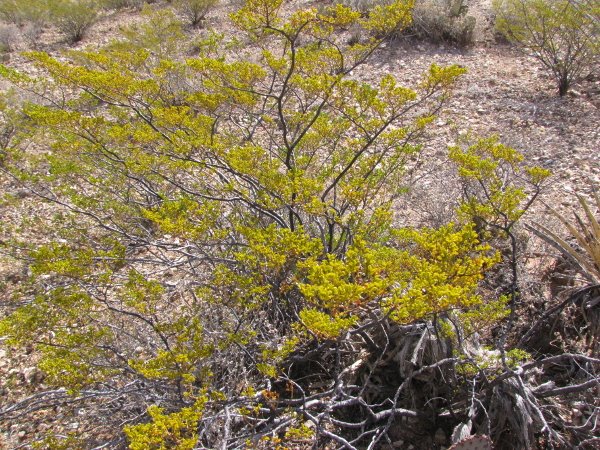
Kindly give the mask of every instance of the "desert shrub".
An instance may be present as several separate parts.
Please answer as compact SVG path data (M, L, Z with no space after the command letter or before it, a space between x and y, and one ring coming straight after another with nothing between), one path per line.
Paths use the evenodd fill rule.
M415 0L412 14L413 18L411 28L402 30L421 39L425 39L436 43L445 42L450 42L461 46L470 44L473 40L473 34L476 23L475 17L468 15L468 9L464 0ZM367 15L376 5L386 5L392 3L388 0L345 0L345 3Z
M103 0L102 4L103 8L111 10L118 10L126 8L130 8L141 9L145 3L152 3L151 1L141 0Z
M164 9L154 10L148 7L143 7L141 14L145 21L125 26L121 31L121 36L108 46L112 49L126 51L136 51L145 50L150 51L159 58L170 57L185 54L190 42L186 38L183 22L169 9Z
M34 0L30 1L14 0L7 0L0 3L0 17L9 23L17 25L20 29L20 34L28 45L32 47L36 46L39 37L49 17L49 11L48 2L44 0Z
M19 19L18 9L16 0L6 0L0 4L0 18L7 22L12 23L17 23Z
M215 448L222 442L244 448L247 432L252 433L254 418L264 422L263 402L272 401L291 439L302 434L302 409L275 404L279 394L269 379L282 381L295 366L288 358L311 347L340 342L345 365L353 365L350 343L341 338L353 328L427 320L450 309L465 310L483 303L476 290L485 270L497 260L496 253L480 242L471 224L445 224L437 229L399 229L391 222L393 203L403 188L404 166L418 156L425 131L465 70L461 67L432 65L415 87L406 87L389 73L369 85L348 75L378 48L387 34L410 24L410 5L399 1L388 8L377 8L367 17L342 6L297 11L286 17L278 0L251 0L231 18L239 36L266 45L253 62L227 45L205 45L197 57L180 60L157 56L162 34L144 24L145 36L135 45L117 44L99 52L69 52L70 61L60 61L38 51L28 55L48 76L57 93L71 92L76 98L45 101L25 107L36 140L52 148L29 161L16 160L11 173L52 193L61 214L51 215L46 244L28 246L34 295L0 325L0 334L16 344L35 336L47 381L83 394L96 386L111 386L101 392L118 392L119 423L131 423L125 431L133 448L172 447L179 439L192 446L201 435L204 447ZM363 29L365 40L349 45L341 36L353 23ZM342 373L325 375L345 395L357 397L352 383L342 383ZM231 414L249 418L248 424L225 425L222 433L213 427ZM7 79L35 91L28 78L5 69ZM336 441L317 430L312 441ZM165 270L177 273L177 286L171 285ZM304 374L289 374L294 383L304 383ZM325 403L338 403L338 395L325 394ZM140 425L140 405L151 407ZM172 35L169 17L158 22ZM298 390L294 390L290 405L297 401ZM374 429L386 427L382 419ZM314 413L324 413L320 403Z
M12 23L22 26L28 23L33 23L43 24L47 19L50 2L43 0L34 0L30 1L16 0L3 0L0 4L0 17L6 21Z
M25 42L29 48L36 48L39 43L39 38L43 31L43 23L37 22L28 22L20 29L20 33Z
M366 14L376 6L384 5L388 5L394 2L391 0L344 0L343 3L360 12Z
M600 8L597 2L589 0L576 1L568 0L496 0L493 5L497 15L496 27L509 40L520 45L525 51L543 64L552 74L557 83L559 96L565 95L572 83L581 78L597 63L600 52Z
M41 0L24 1L20 0L7 0L0 3L0 18L10 24L14 24L20 28L20 34L29 46L35 47L42 30L48 19L48 2Z
M413 19L412 32L419 37L436 43L443 42L451 42L461 46L464 46L472 43L474 36L474 30L476 23L476 18L468 14L468 9L464 0L420 0L415 3L413 11Z
M68 42L73 43L80 41L88 29L95 23L99 11L97 2L90 0L60 0L53 4L50 11L53 21L56 26L66 37Z
M185 19L190 25L195 27L199 25L205 17L208 12L218 4L218 0L175 0L174 5L177 10Z
M522 246L516 229L519 221L540 194L542 184L550 175L550 171L537 167L526 167L523 155L515 150L500 143L495 136L469 144L466 149L459 146L449 147L449 157L457 166L462 185L463 199L457 211L459 216L475 223L478 234L482 240L488 242L504 254L505 274L502 288L505 292L511 312L511 322L515 321L518 304L520 300L521 285L519 265ZM501 342L507 336L505 329Z
M15 50L18 42L18 30L16 26L12 24L4 24L0 23L0 56L4 53L9 53Z
M15 97L14 92L9 91L0 93L0 164L3 164L5 158L15 146L16 136L19 132L19 112L16 106L18 102Z
M533 199L546 172L522 167L523 155L490 139L451 149L451 157L466 185L459 221L423 228L398 226L396 202L408 183L406 169L419 159L428 128L445 105L465 68L432 64L414 86L405 86L391 74L374 75L367 83L352 76L391 34L410 26L412 4L400 2L362 14L340 5L289 12L279 0L250 0L231 17L237 34L230 42L210 35L193 58L170 58L160 39L174 41L179 28L164 15L143 25L144 36L97 51L72 51L61 60L37 51L26 56L48 75L43 84L0 65L2 76L43 99L23 107L27 124L20 137L43 148L34 154L17 151L11 129L5 151L10 174L55 208L55 215L42 208L23 220L25 226L43 229L43 242L1 242L2 248L28 262L30 276L11 305L11 313L0 322L0 337L9 345L35 345L49 388L1 411L1 420L8 421L63 404L76 402L75 415L96 415L94 423L109 427L121 447L126 435L131 448L329 448L382 448L408 420L426 428L443 420L463 433L511 433L522 424L528 436L537 431L556 441L533 389L520 387L548 363L513 369L527 354L505 351L501 357L479 346L467 351L465 341L484 325L490 327L507 315L507 296L485 295L480 286L502 255L490 247L490 229L509 232ZM358 25L364 38L347 43L347 30ZM504 419L527 401L515 426ZM239 42L252 42L252 61ZM2 115L0 121L12 123L11 115Z

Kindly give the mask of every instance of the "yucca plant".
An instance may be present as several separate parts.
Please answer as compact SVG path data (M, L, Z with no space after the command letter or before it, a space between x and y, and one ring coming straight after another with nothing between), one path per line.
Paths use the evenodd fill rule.
M571 235L576 241L576 245L571 244L559 235L543 225L536 223L530 228L536 235L555 248L572 264L574 268L588 283L593 285L600 284L600 225L598 220L587 201L581 195L576 196L584 212L584 216L574 212L574 220L570 220L552 208L548 210L563 223ZM596 214L600 214L600 197L594 189L592 194L597 210Z

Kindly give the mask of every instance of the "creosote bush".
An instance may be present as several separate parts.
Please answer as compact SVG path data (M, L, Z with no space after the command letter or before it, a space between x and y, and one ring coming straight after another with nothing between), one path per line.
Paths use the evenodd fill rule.
M463 0L422 0L416 2L413 12L413 19L412 32L418 37L429 40L435 43L446 42L454 43L460 46L465 46L471 44L474 38L474 29L476 24L476 20L474 16L468 15L468 8Z
M576 1L566 0L495 0L494 7L497 15L496 28L511 41L516 43L544 65L552 74L557 84L559 95L564 96L571 85L594 68L600 54L600 8L597 2L589 0Z
M52 2L50 11L54 23L58 28L66 37L69 43L74 43L80 41L89 28L94 24L97 18L99 6L97 2L89 0L60 0Z
M132 51L136 52L145 51L152 52L150 58L162 59L180 57L188 53L191 46L190 39L186 39L183 22L169 9L153 10L145 6L141 12L141 16L145 19L142 23L125 26L121 31L121 38L110 43L106 48L116 52ZM172 82L176 83L180 82L185 83L185 79L180 77L173 77Z
M0 18L9 23L13 23L21 27L31 23L35 23L41 26L48 20L48 12L50 9L52 2L45 0L33 0L29 1L17 0L3 0L0 4Z
M31 45L35 47L37 38L41 33L43 27L48 24L56 26L66 37L68 42L73 43L82 39L85 33L95 22L102 3L90 0L34 0L30 1L18 0L5 0L0 5L0 17L6 21L17 25L22 29L22 33Z
M7 24L0 23L0 57L4 54L14 51L17 45L18 35L18 30L14 25L10 24L6 25Z
M130 8L141 9L145 3L152 3L145 0L102 0L102 7L106 9L119 10L125 8Z
M194 27L199 26L209 12L218 4L218 0L174 0L174 6L190 25Z
M19 28L20 34L31 47L35 47L38 39L44 27L48 22L50 13L50 3L44 0L20 1L22 0L7 0L0 3L0 18L10 25L15 25Z
M13 90L9 90L0 94L0 168L4 169L6 160L12 154L20 152L21 137L23 136L23 132L28 126L26 119L23 115L20 106L21 102L16 94Z
M470 45L474 38L473 34L476 23L475 17L468 15L468 8L463 0L415 0L412 14L412 25L407 29L397 30L435 43L449 42L462 46ZM389 5L391 0L345 0L345 3L357 9L366 14L378 5Z
M344 6L302 10L284 18L277 0L253 0L232 16L233 24L253 42L260 59L251 63L242 53L233 61L207 53L184 61L164 60L145 48L151 33L139 41L139 46L114 45L98 53L74 52L72 63L63 63L41 52L27 55L59 86L81 92L62 107L31 103L25 112L38 131L30 138L49 143L53 152L41 154L37 171L34 162L12 168L16 176L50 188L51 200L66 208L52 227L57 233L48 244L28 249L36 294L30 303L2 323L2 333L16 343L26 341L32 327L37 328L37 347L43 355L40 365L49 381L81 392L98 383L137 386L148 403L164 409L149 409L150 424L128 427L132 448L143 447L149 428L166 443L175 438L176 426L164 428L161 423L181 417L211 417L224 412L222 403L239 396L234 412L262 422L261 397L276 399L280 394L267 390L263 381L285 375L290 355L315 341L332 342L374 317L403 324L454 308L470 308L482 303L475 287L497 256L479 241L470 224L449 224L437 230L401 230L391 226L391 209L402 185L403 166L420 152L419 140L465 69L433 65L415 88L404 87L390 74L370 85L347 76L376 50L387 33L409 25L411 4L401 2L375 9L366 17ZM349 46L343 42L343 31L353 25L361 26L367 39ZM7 69L4 74L15 83L35 90L35 82ZM176 287L165 283L164 272L179 271ZM300 420L282 412L291 428ZM226 48L207 41L204 51Z
M109 430L113 440L101 444L136 448L273 448L300 445L316 447L378 448L392 439L392 426L408 422L433 437L432 424L441 423L441 409L454 412L445 430L464 429L466 434L494 432L493 438L518 428L512 423L493 428L488 423L527 401L523 422L527 435L538 432L559 442L534 411L543 411L536 396L523 394L515 378L538 366L515 371L513 365L528 357L524 352L494 353L471 343L476 330L494 325L511 313L508 296L484 295L480 285L502 256L476 218L509 231L533 197L504 173L515 173L535 192L548 174L540 169L522 167L522 155L490 138L450 152L467 192L456 221L433 228L399 227L392 218L398 198L407 190L406 167L419 156L424 136L466 69L432 64L414 86L403 86L391 73L367 83L351 76L391 34L410 27L413 3L400 1L362 13L341 5L286 11L279 0L251 0L230 17L237 34L230 42L215 34L205 37L195 58L169 57L182 26L168 13L156 14L146 25L128 29L126 39L98 51L73 51L60 60L40 51L25 55L44 75L40 80L0 65L0 75L18 87L40 94L41 101L26 103L16 118L7 102L0 103L2 127L9 135L3 150L3 173L55 208L55 215L43 211L25 224L44 229L44 242L17 241L2 244L4 249L27 263L30 274L8 316L0 321L0 334L11 346L35 346L50 389L0 411L3 420L33 413L38 408L79 402L78 414L102 415L94 423ZM347 42L346 31L360 26L362 40ZM20 143L37 144L39 151L24 154Z

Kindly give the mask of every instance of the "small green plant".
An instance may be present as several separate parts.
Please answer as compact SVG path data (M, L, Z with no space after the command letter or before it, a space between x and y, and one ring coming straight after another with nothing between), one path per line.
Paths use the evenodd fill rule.
M559 95L564 96L573 82L584 76L588 70L592 68L600 53L600 7L597 1L585 0L580 1L560 0L494 0L494 6L497 16L496 27L509 41L519 44L525 51L543 64L552 74L557 83Z
M179 12L192 27L198 27L205 17L217 4L219 0L177 0L173 3Z
M158 450L167 448L179 450L190 450L196 447L198 437L197 428L197 422L201 418L206 400L206 396L200 396L193 406L184 408L179 411L169 414L165 414L163 410L155 405L148 408L148 413L152 421L149 423L130 426L125 427L124 431L129 441L129 448L132 450L143 450L154 449Z
M70 432L65 435L50 435L39 441L32 444L32 448L35 450L45 450L49 449L56 450L72 450L77 448L81 448L85 445L85 441L74 432Z

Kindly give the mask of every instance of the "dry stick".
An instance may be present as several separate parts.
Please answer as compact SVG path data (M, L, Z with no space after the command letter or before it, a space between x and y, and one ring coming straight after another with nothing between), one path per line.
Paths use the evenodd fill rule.
M551 315L558 311L560 311L565 308L568 303L575 302L587 294L600 286L600 285L594 285L579 289L576 291L565 300L558 305L555 306L544 312L544 313L520 339L516 347L522 347L526 341L531 335L543 322L546 319Z
M556 396L566 394L574 393L583 391L595 386L600 386L600 377L596 377L586 382L575 385L571 385L563 387L548 390L538 393L534 391L532 392L536 397L543 398Z
M229 408L228 406L225 406L225 414L226 418L225 423L223 427L224 428L222 442L221 446L221 450L227 450L227 442L229 438L231 422L231 417L230 413Z
M566 353L559 355L553 356L521 365L521 368L524 372L544 365L545 364L555 364L565 360L578 360L593 364L600 364L600 359L589 357L585 355ZM492 386L514 376L514 371L508 370L494 379L491 383Z
M542 433L546 432L551 444L552 440L557 440L560 444L562 440L559 435L548 423L545 418L543 413L540 409L538 405L530 398L532 396L530 394L531 390L527 390L521 377L522 372L524 371L515 371L515 377L524 400L535 413L543 425L541 431Z
M119 397L133 393L147 390L143 388L136 388L130 390L114 391L110 390L106 391L82 391L82 395L74 398L64 389L40 392L33 395L0 411L0 419L4 420L9 419L13 420L24 416L32 412L54 406L58 404L62 405L80 402L91 398L114 397ZM18 414L17 411L23 411Z

